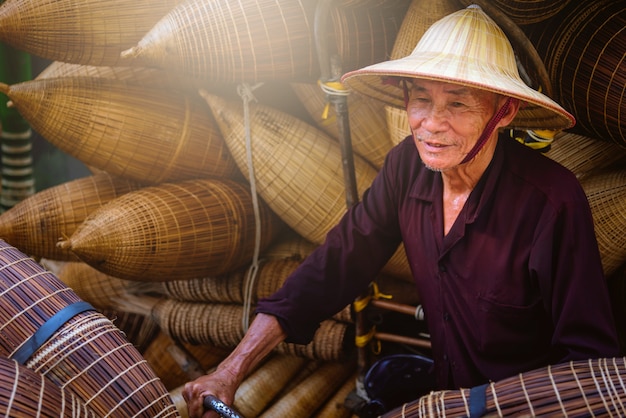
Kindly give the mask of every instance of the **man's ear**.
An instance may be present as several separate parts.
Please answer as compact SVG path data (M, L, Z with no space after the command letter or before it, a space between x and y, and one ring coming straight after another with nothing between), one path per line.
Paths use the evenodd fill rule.
M507 110L507 111L498 124L498 127L504 127L510 124L516 116L519 110L521 105L520 100L515 98L511 98L511 101ZM504 100L500 105L501 107L504 103ZM506 98L503 99L506 100Z

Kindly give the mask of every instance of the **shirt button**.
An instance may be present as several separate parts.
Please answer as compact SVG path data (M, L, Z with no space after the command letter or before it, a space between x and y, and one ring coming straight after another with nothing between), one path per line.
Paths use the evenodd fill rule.
M438 268L440 272L446 272L446 267L443 263L439 263Z
M445 321L447 322L450 321L450 314L447 312L446 311L443 315L444 322Z
M448 358L447 354L443 354L443 360L446 361L448 360Z

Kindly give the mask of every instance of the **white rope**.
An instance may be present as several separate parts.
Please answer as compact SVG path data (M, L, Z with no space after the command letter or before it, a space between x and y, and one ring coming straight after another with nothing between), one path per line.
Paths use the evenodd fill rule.
M248 331L252 304L254 287L258 270L258 262L260 250L261 236L261 227L259 205L256 189L256 183L252 155L249 106L250 101L257 101L252 92L264 83L258 83L252 87L245 83L237 86L237 91L243 102L244 119L244 123L246 139L246 151L247 157L248 173L255 219L255 243L253 257L251 266L246 273L244 285L244 299L242 321L242 327L244 332Z

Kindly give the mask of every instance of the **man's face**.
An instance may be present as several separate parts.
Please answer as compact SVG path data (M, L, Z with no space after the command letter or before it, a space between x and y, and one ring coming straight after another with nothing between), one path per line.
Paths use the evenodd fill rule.
M467 87L437 81L421 80L414 80L409 86L409 100L407 108L408 119L415 143L421 158L427 167L434 170L441 171L457 166L474 146L489 120L495 112L497 104L496 100L498 96L493 93Z

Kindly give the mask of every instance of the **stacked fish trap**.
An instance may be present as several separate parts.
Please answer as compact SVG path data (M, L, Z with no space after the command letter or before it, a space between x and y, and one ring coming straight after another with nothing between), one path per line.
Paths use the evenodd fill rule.
M569 362L537 369L476 388L433 392L383 415L384 418L417 417L474 416L621 416L626 413L623 401L625 364L625 358L601 358Z

